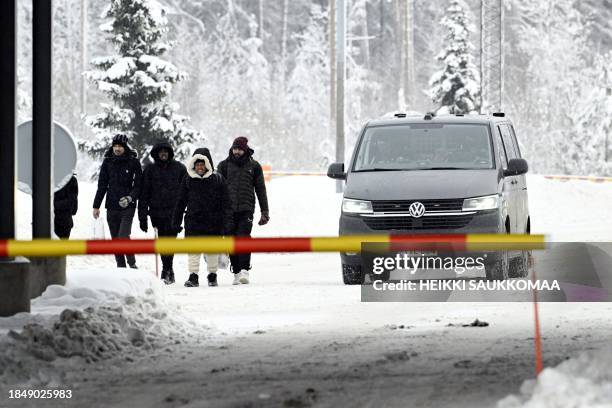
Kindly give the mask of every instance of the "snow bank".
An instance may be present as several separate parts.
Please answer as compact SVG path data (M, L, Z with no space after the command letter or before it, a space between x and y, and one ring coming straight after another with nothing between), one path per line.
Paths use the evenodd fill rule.
M577 408L612 407L612 348L612 347L603 350L586 352L577 357L566 361L553 368L544 369L537 380L529 380L524 382L520 390L521 394L508 396L498 403L497 408L509 408L572 407Z
M31 313L21 313L9 318L0 318L0 385L19 384L51 386L62 383L66 373L80 365L113 359L133 361L152 350L184 342L187 336L204 328L185 318L177 307L166 301L159 282L151 272L140 270L83 270L70 272L66 286L51 285L40 297L33 300Z

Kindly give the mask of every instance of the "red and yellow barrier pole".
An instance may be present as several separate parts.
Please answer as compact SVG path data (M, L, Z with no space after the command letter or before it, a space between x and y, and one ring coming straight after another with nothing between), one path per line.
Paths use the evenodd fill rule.
M560 181L565 182L572 180L588 181L598 183L612 182L612 177L608 177L586 176L564 175L544 175L543 177L547 179L556 180Z
M423 235L362 235L331 237L306 237L302 238L290 237L259 238L241 237L191 237L182 239L164 238L143 240L139 239L93 240L50 240L38 239L30 241L10 240L0 240L0 257L13 257L17 256L36 257L75 255L92 255L121 253L126 254L149 254L156 253L163 254L186 253L226 253L230 254L276 252L361 252L361 243L377 243L388 244L389 251L408 250L450 250L467 251L530 250L545 249L547 242L545 235L500 234L425 234Z

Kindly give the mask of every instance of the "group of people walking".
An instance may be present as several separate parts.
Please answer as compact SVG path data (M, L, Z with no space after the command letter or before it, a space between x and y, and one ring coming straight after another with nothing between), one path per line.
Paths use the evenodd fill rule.
M220 162L216 171L210 150L206 148L197 148L185 165L175 160L172 146L167 142L157 143L150 152L153 162L146 165L143 171L135 153L130 149L126 135L118 134L113 138L112 145L106 153L99 173L98 186L93 205L93 216L98 219L102 201L106 195L107 221L112 238L129 238L133 219L137 210L140 227L143 232L148 232L148 218L161 237L175 237L181 232L184 218L185 236L250 236L252 230L256 196L259 203L261 215L259 225L266 225L270 218L264 177L262 167L253 157L254 151L250 148L246 137L237 137L232 144L227 158ZM207 280L209 286L217 286L218 254L188 254L189 279L184 284L188 287L199 287L199 273L201 257L205 258L208 271ZM230 255L231 270L234 275L233 285L249 284L250 254ZM174 284L173 255L163 255L161 279L167 284ZM115 254L117 266L137 268L135 257L130 255Z

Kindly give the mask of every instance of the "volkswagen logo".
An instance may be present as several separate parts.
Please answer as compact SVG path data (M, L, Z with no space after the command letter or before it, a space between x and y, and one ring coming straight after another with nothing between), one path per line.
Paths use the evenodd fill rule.
M409 207L409 213L412 217L417 218L419 218L424 215L425 211L425 205L420 202L413 202Z

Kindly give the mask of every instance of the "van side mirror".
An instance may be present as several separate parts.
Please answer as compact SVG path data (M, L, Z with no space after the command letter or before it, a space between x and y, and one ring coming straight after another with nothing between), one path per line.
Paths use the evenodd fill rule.
M506 170L504 170L504 177L511 176L515 176L524 174L528 172L528 164L526 160L521 158L515 158L508 161L508 166Z
M344 171L344 163L334 163L330 165L328 169L327 176L334 179L345 180L346 180L347 175Z

